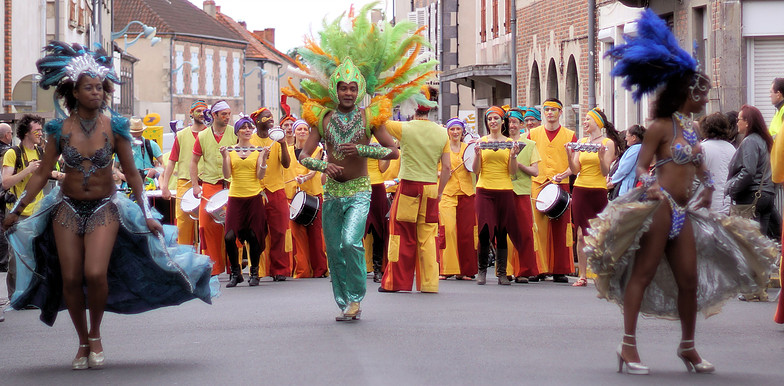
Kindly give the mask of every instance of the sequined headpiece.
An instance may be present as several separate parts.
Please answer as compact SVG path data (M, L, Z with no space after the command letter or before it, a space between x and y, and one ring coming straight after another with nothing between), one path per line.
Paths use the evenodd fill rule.
M70 45L62 42L52 41L44 48L46 55L35 63L41 76L39 85L45 89L55 86L65 81L77 82L81 75L88 75L94 78L98 78L102 81L106 79L118 84L121 82L112 68L112 59L99 45L97 51L90 51L77 43Z
M329 93L331 98L335 104L339 104L339 101L337 93L337 86L339 82L344 82L348 84L354 82L357 84L358 88L357 97L355 103L359 103L364 98L366 90L366 81L359 68L354 65L350 58L346 57L343 61L335 70L330 79L330 84Z

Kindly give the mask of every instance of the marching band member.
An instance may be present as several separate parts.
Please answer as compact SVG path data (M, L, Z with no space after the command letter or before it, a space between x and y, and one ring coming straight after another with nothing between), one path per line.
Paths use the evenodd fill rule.
M224 241L231 268L230 280L225 287L230 288L244 281L237 242L247 242L249 246L250 273L249 286L259 286L259 261L264 248L264 242L266 235L266 224L262 189L259 183L264 177L267 167L268 148L243 150L252 146L251 140L255 126L249 117L244 116L235 122L234 131L239 141L236 149L232 150L225 146L220 146L220 152L223 158L222 169L224 179L232 181L229 188L226 212Z
M485 285L490 252L494 240L496 247L496 259L495 266L499 285L511 285L506 273L507 265L507 236L510 222L514 221L506 205L515 201L511 175L517 172L514 160L519 151L518 147L501 149L480 149L481 143L494 142L512 142L502 134L502 118L505 114L504 110L497 106L491 106L485 113L485 124L489 132L487 136L481 138L475 148L476 156L474 160L474 173L478 175L476 187L476 208L479 244L477 285Z
M260 183L266 197L265 209L269 239L266 250L269 261L266 274L272 277L274 281L285 281L287 276L291 276L291 261L288 253L291 249L287 247L287 240L290 240L289 227L289 213L285 190L284 170L290 166L290 158L287 144L284 137L277 141L273 141L269 136L269 131L274 125L274 119L270 110L264 106L250 115L256 126L257 130L256 135L252 137L251 142L253 146L270 148L266 165L268 169L263 179Z
M178 229L178 244L193 245L195 241L195 221L181 209L181 197L191 188L190 171L190 166L193 155L193 148L198 134L207 127L204 120L204 111L209 107L204 100L197 100L191 104L190 114L193 121L192 125L176 133L169 159L164 172L161 185L162 197L166 199L171 199L171 191L165 181L169 181L174 171L176 171L177 179L176 202L176 221Z
M390 160L382 160L368 159L368 173L371 185L371 201L366 228L366 237L373 244L370 251L373 274L373 281L377 283L381 281L382 274L382 270L386 256L386 244L388 241L388 220L386 217L390 208L390 203L387 197L383 173L389 168ZM378 146L378 141L373 138L370 143Z
M579 143L600 144L598 152L574 152L571 147L567 147L571 172L577 176L572 193L572 216L575 227L578 233L577 247L579 279L571 285L577 287L587 285L587 260L583 249L585 245L584 237L588 234L589 220L596 217L608 203L606 177L616 157L617 151L616 144L620 142L619 135L613 125L599 108L594 108L587 113L583 121L583 127L587 136L579 140Z
M560 125L559 121L563 107L561 102L556 98L550 98L544 102L543 107L545 118L544 124L529 131L528 138L534 141L541 157L538 176L532 178L532 189L533 199L537 200L540 193L546 184L553 183L567 192L569 188L569 181L568 177L572 175L569 165L568 156L565 145L576 140L575 132ZM566 274L574 272L573 254L572 249L573 241L572 237L571 214L569 210L556 219L551 219L544 213L534 209L533 214L536 232L539 276L530 278L536 281L543 279L545 274L552 275L554 282L563 283L569 283Z
M304 226L294 221L290 222L292 237L296 247L294 270L294 276L300 278L318 278L327 276L327 263L322 230L323 185L321 172L309 170L296 161L290 169L295 170L295 176L299 189L309 195L315 197L319 200L319 209L313 222L309 226ZM292 127L295 135L296 141L293 147L295 160L298 158L310 133L310 126L304 120L296 120ZM317 159L322 159L323 149L319 145L312 155Z
M445 187L439 205L440 230L439 234L443 236L444 246L440 251L440 274L445 278L455 274L458 280L463 279L469 280L477 274L477 236L474 176L464 165L464 155L468 145L462 141L465 131L465 122L457 118L453 118L448 121L446 126L450 141L450 164L444 164L440 167L450 167L452 172L450 178Z
M202 130L198 135L194 144L190 168L191 184L193 188L193 196L201 198L199 209L199 232L201 249L214 261L212 274L217 275L226 270L226 255L224 241L224 227L215 221L206 210L206 206L212 196L227 187L231 179L225 179L222 173L223 158L219 150L220 147L236 145L237 141L233 126L229 125L231 117L231 111L229 105L224 101L217 101L210 110L205 110L205 115L213 118L210 130Z
M388 260L378 292L410 291L416 272L416 287L420 292L438 293L439 277L435 240L438 229L438 204L445 186L451 174L449 140L444 128L428 120L429 105L419 104L414 119L408 122L388 121L386 127L390 134L399 141L402 152L399 187L390 211ZM429 101L437 100L437 89L430 87L423 87L424 98ZM439 161L443 166L439 177L438 168Z
M510 139L518 142L522 142L521 149L514 161L515 173L512 178L513 190L515 194L514 206L515 220L509 222L510 231L509 236L514 246L513 258L508 261L516 283L527 283L530 276L537 276L539 272L535 252L533 233L533 219L531 198L531 178L538 175L538 164L541 159L534 142L522 136L524 122L523 117L523 109L511 109L507 115L506 121Z

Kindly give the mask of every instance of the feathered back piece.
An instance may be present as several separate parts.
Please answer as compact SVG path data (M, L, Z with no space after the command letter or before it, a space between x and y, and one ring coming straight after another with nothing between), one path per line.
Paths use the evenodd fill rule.
M388 98L394 106L409 98L415 98L418 104L434 106L434 102L428 101L419 91L422 86L435 75L434 69L437 64L435 60L418 57L420 48L429 44L414 23L403 21L393 26L385 20L375 24L370 22L369 11L379 3L373 2L361 8L355 18L350 11L351 30L346 30L342 28L344 14L330 23L325 21L317 43L314 38L306 38L305 46L297 49L302 61L298 62L299 72L303 79L299 84L305 93L299 93L290 81L290 87L281 91L303 102L308 101L318 104L328 109L336 109L337 103L330 94L330 79L337 68L349 60L357 67L365 81L365 92L377 101L381 98Z
M40 85L44 90L52 86L56 86L64 81L76 81L83 73L102 80L108 79L117 84L121 83L112 67L112 58L100 47L95 51L90 51L77 43L69 44L57 41L51 41L44 49L46 55L35 63L41 76Z
M676 39L665 22L649 9L645 9L637 23L637 36L633 37L625 36L626 43L616 47L607 52L606 56L612 57L616 63L611 75L624 77L623 86L632 92L632 96L635 101L639 101L643 95L652 92L674 76L683 74L688 71L695 72L697 68L697 61L686 51L680 47Z

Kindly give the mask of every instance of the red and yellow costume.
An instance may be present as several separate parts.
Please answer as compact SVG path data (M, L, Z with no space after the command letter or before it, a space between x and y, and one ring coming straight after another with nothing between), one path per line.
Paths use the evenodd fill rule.
M190 173L189 169L193 155L193 148L195 144L198 133L192 131L192 127L190 126L176 133L171 153L170 151L169 162L174 162L175 172L177 177L176 204L176 223L178 230L178 243L184 245L193 245L195 241L195 231L196 223L190 216L181 209L181 198L191 187Z
M535 237L535 245L537 249L538 269L541 274L566 274L574 272L574 267L572 247L573 243L573 232L571 224L571 213L567 210L563 215L556 219L551 219L537 210L533 210L533 214L536 232ZM562 126L555 131L547 131L543 125L529 131L529 139L534 141L542 159L539 164L539 175L532 178L532 190L533 198L536 199L546 183L550 182L556 174L562 173L569 168L567 152L565 147L567 143L576 141L575 132ZM569 190L568 179L563 179L558 187L565 190Z
M509 223L510 238L513 242L514 252L508 260L507 272L516 277L537 276L539 272L534 244L533 219L531 196L532 186L532 177L519 169L512 181L515 195L514 204L515 220ZM530 166L542 160L533 140L522 138L518 140L526 145L517 156L517 161L525 166ZM518 241L514 243L515 239L510 234L515 234Z
M389 291L410 291L416 273L416 289L423 292L438 292L438 269L435 240L438 226L438 188L436 183L438 179L438 165L442 154L449 152L448 137L445 129L437 124L423 120L404 122L387 121L386 127L390 134L400 142L403 156L401 159L400 184L390 212L388 255L388 262L382 280L382 288Z
M439 249L440 275L453 275L474 276L477 272L477 226L475 208L475 194L474 175L463 166L463 155L467 147L467 143L461 143L461 148L457 153L450 151L450 165L452 172L451 176L443 191L439 207L440 229L439 234L443 235L444 245Z
M294 259L294 277L301 278L322 277L327 274L327 261L324 244L322 225L323 187L321 180L322 172L316 172L313 177L299 185L300 190L311 196L317 197L319 201L319 210L313 223L306 227L293 221L290 222L292 238L295 244ZM310 171L299 163L292 161L293 165L289 169L295 170L294 176L308 174ZM321 160L323 150L319 146L311 156ZM292 160L296 159L292 151Z

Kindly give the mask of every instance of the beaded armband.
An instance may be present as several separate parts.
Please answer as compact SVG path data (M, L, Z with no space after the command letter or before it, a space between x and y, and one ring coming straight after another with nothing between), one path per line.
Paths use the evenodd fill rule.
M714 180L713 180L711 172L707 170L704 171L702 183L706 188L711 190L715 190Z
M307 169L316 171L323 172L327 169L328 162L310 157L308 157L301 160L300 164L306 167Z
M27 205L28 204L22 204L22 200L26 197L27 193L25 189L21 194L16 201L16 203L13 207L11 211L11 213L15 214L20 215L21 213Z
M391 153L392 150L385 147L378 146L362 145L357 145L356 147L359 155L363 157L377 159L382 159Z

